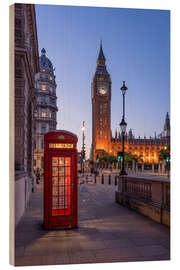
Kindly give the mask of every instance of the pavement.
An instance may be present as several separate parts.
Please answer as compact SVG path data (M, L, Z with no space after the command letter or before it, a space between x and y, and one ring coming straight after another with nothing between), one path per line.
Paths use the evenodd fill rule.
M105 184L97 184L87 183L79 185L78 206L78 228L69 230L44 230L42 226L43 220L43 183L41 182L37 187L21 220L16 229L15 236L15 266L49 265L75 264L90 263L121 262L170 260L170 229L164 225L159 224L132 210L115 203L115 191L118 186Z

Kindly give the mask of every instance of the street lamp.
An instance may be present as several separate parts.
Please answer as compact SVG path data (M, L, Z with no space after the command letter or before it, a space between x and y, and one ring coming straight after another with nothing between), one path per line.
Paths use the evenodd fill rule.
M81 167L82 165L81 169L84 175L84 168L85 154L85 142L84 144L85 138L84 132L85 130L85 121L83 121L83 125L81 129L82 129L82 138L83 140L82 145L81 160Z
M122 91L123 99L123 115L120 125L121 130L123 138L123 150L122 148L123 155L122 168L120 174L121 175L127 175L126 171L125 170L124 154L124 140L126 131L127 123L125 121L125 95L128 88L126 87L125 82L124 80L123 82L123 86L119 89Z

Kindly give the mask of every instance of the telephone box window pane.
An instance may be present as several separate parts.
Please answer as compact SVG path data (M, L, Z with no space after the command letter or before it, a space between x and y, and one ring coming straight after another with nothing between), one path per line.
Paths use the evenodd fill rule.
M59 164L60 166L64 166L64 159L65 158L61 157L59 159Z
M52 160L52 165L54 166L58 166L58 158L53 157Z
M66 168L62 167L57 168L59 169L59 176L64 176L65 174L65 169Z
M53 187L53 196L54 196L58 195L58 191L56 187Z
M58 178L56 177L52 177L52 180L53 186L57 186L58 184Z
M71 168L69 167L67 167L66 170L66 175L70 176L70 172Z
M63 177L59 177L59 185L64 186L64 178Z
M67 157L65 160L65 166L70 166L70 157Z
M58 168L57 167L53 167L52 170L53 176L58 176Z

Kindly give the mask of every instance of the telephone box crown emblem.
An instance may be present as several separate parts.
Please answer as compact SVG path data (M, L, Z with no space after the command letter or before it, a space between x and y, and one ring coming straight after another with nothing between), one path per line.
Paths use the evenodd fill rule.
M64 140L66 138L62 135L61 135L57 137L59 138L57 139L61 139Z

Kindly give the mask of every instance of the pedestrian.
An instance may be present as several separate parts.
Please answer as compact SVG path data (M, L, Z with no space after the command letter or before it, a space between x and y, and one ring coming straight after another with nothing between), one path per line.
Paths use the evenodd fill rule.
M39 184L40 178L40 170L41 169L37 168L36 175L36 183Z

